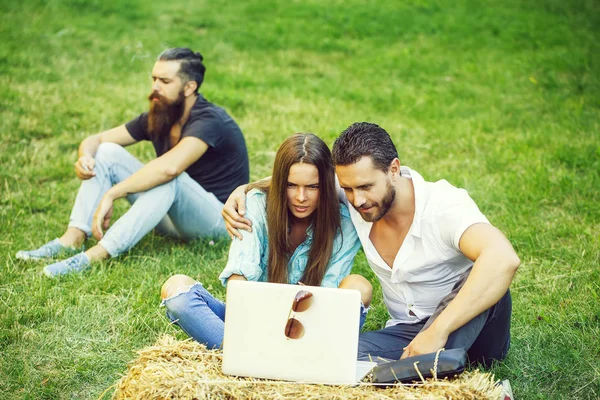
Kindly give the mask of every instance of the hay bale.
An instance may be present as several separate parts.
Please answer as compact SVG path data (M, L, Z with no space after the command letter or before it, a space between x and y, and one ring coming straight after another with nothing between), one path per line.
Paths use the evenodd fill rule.
M222 353L217 350L211 350L190 339L179 342L169 335L165 335L154 345L138 351L139 357L129 365L127 373L116 384L116 389L113 395L113 400L130 399L255 399L340 399L495 399L500 399L501 387L496 385L493 375L477 371L467 372L452 380L428 380L424 383L416 385L399 385L384 389L365 382L355 387L306 384L248 378L238 378L226 375L221 372Z

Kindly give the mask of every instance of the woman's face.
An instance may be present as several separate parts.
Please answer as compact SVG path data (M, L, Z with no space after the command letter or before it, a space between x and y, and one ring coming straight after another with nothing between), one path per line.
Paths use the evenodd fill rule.
M296 163L291 166L288 177L287 184L287 193L288 207L293 216L299 219L303 219L308 217L317 209L319 196L319 177L318 170L313 164L301 163Z

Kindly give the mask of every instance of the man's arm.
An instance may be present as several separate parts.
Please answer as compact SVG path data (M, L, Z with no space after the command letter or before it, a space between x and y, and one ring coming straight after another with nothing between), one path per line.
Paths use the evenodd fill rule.
M112 187L104 196L99 205L94 216L92 227L92 232L99 241L103 236L102 228L106 229L108 226L108 222L106 218L110 213L114 200L124 197L132 193L136 193L148 190L170 181L178 176L183 172L193 163L203 156L208 149L208 145L200 139L193 137L185 137L179 141L177 145L161 156L151 161L125 180Z
M177 145L161 156L144 165L142 168L125 180L114 186L109 191L114 200L132 193L136 193L148 190L170 181L178 176L201 157L208 150L208 145L203 141L194 137L186 137L179 141Z
M124 124L114 128L88 137L81 142L78 152L78 159L74 166L77 177L82 180L91 179L95 174L94 170L95 164L95 155L101 143L110 142L118 144L124 147L138 142L130 135Z
M477 223L466 229L459 241L459 246L462 253L474 262L472 270L464 285L447 307L426 330L419 333L405 349L402 358L436 351L444 346L450 334L498 302L506 292L520 263L519 259L512 246L504 234L492 225L484 223Z
M246 193L255 188L261 189L268 188L272 177L267 177L258 181L243 185L241 185L232 192L226 201L222 210L222 216L225 222L226 228L231 239L235 237L243 241L243 237L239 230L242 229L252 233L252 221L244 217L246 210Z

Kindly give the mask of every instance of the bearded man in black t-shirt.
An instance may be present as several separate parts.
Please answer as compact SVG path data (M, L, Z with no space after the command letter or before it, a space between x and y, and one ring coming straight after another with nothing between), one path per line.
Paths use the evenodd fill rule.
M76 253L71 257L46 266L43 273L51 277L83 271L94 261L116 256L130 249L152 229L186 240L202 237L219 237L227 234L221 215L222 204L236 187L249 181L248 155L244 138L237 124L223 109L207 101L198 91L204 79L205 68L202 55L187 48L174 48L162 52L152 70L152 92L149 97L150 110L126 124L84 139L79 148L79 157L75 165L75 173L82 182L72 211L68 228L62 236L34 250L19 251L16 256L21 259L38 259L51 258L69 251ZM145 165L123 148L142 140L152 141L157 157ZM114 201L125 196L133 206L109 228ZM86 251L82 251L83 242L93 235L100 242Z

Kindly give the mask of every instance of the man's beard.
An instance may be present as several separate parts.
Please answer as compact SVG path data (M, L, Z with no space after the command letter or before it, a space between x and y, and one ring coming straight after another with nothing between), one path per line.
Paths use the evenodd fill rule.
M181 90L176 101L170 102L163 96L155 92L151 93L148 97L150 101L150 109L148 115L148 132L150 137L153 141L157 141L162 138L168 138L172 127L182 116L184 111L185 99L183 90ZM159 101L152 101L156 98Z
M368 222L376 222L385 216L392 206L394 202L396 192L394 187L388 182L387 185L386 192L383 198L380 203L375 202L370 204L367 203L359 208L355 207L360 214L363 219ZM375 214L371 215L360 212L360 208L367 209L371 207L375 208L379 211Z

